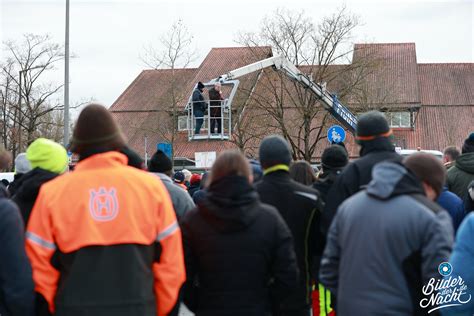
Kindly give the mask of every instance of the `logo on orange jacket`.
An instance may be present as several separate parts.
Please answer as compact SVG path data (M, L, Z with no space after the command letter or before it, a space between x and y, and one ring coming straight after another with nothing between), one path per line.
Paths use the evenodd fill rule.
M97 191L93 189L90 190L90 194L89 207L90 213L94 220L103 222L113 220L118 215L119 207L115 188L111 188L108 190L101 186Z

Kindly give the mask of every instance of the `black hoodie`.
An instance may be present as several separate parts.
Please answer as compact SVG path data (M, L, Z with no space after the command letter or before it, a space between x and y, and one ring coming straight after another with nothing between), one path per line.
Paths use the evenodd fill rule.
M290 231L274 207L260 203L257 194L246 178L237 176L229 176L210 184L205 199L198 203L198 208L186 214L181 223L186 264L187 278L184 301L197 315L253 315L257 316L269 315L281 299L289 295L297 285L297 267Z
M16 186L16 192L12 199L18 206L21 212L26 228L33 207L40 190L41 185L53 179L59 175L40 168L35 168L22 176L19 180Z

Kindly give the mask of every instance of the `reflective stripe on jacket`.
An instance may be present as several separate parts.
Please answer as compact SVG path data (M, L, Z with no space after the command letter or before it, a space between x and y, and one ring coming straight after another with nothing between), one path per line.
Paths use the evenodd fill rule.
M80 162L74 172L59 177L43 185L33 209L27 231L27 253L31 261L36 289L47 300L52 313L59 304L66 310L73 307L74 303L96 305L94 312L107 310L106 304L125 305L114 295L135 287L143 290L129 301L128 311L132 310L134 304L143 305L143 310L155 303L157 315L166 315L176 303L179 290L185 279L181 235L167 190L157 178L146 172L127 166L126 156L117 152L107 152L94 155ZM154 275L154 280L149 287L136 282L149 280L149 275ZM94 263L94 269L88 275L86 268L80 263ZM125 258L120 264L111 264L111 258ZM96 288L101 288L100 299L93 295ZM97 274L102 272L107 277L97 279ZM55 257L59 257L59 264L54 264ZM110 284L104 281L110 276ZM53 257L56 251L60 255Z

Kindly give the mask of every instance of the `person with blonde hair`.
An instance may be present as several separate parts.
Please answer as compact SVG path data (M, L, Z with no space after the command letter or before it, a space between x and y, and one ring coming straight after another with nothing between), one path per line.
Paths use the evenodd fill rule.
M282 299L291 294L297 286L297 278L298 272L291 234L286 224L275 208L261 203L257 193L251 184L252 176L249 163L239 151L226 151L219 156L211 169L205 198L198 202L198 207L185 215L181 223L187 276L184 293L184 303L197 315L230 315L266 316L273 315L272 311L277 309Z

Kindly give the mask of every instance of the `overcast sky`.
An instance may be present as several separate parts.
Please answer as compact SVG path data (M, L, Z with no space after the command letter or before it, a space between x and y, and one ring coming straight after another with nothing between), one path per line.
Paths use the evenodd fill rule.
M76 57L70 62L70 104L93 98L109 107L145 67L139 56L145 45L158 39L159 35L168 30L174 21L181 19L193 35L198 54L196 65L200 63L212 47L236 46L236 39L239 31L257 31L262 18L278 8L302 10L317 23L322 17L330 14L344 3L350 11L360 17L364 25L355 30L354 42L416 42L418 63L456 62L474 62L473 17L473 0L427 1L423 0L325 1L282 0L264 1L260 0L214 1L201 0L197 1L133 1L129 0L101 1L70 0L70 50ZM0 0L1 23L0 36L3 40L20 38L23 33L50 34L57 43L64 43L65 0L34 1L14 0ZM63 80L63 64L58 64L58 71L50 78L59 82Z

